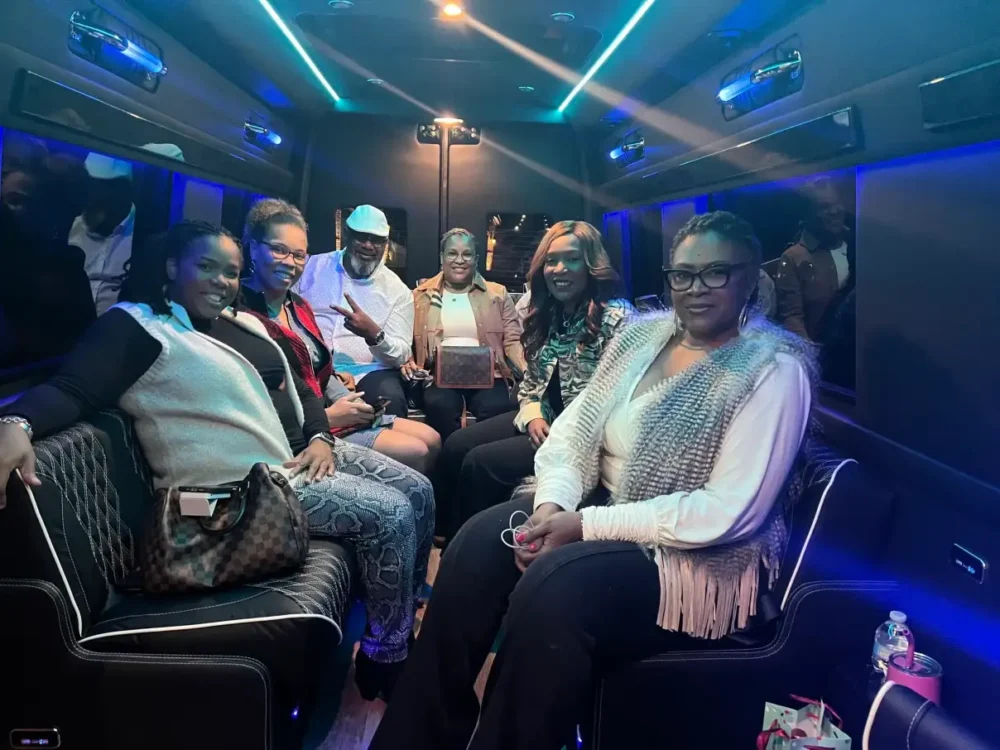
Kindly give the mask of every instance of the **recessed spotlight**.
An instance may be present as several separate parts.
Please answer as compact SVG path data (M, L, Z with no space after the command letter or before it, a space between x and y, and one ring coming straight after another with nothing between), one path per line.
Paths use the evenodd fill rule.
M337 10L345 10L353 8L355 4L352 0L329 0L328 4L330 8Z
M442 9L442 13L446 16L454 18L460 16L465 12L462 6L456 3L446 3Z
M380 78L375 77L373 78L368 78L367 81L368 83L373 85L380 86L384 85L384 80Z
M464 120L454 117L449 117L438 117L434 119L435 123L443 125L458 125L463 124Z
M570 22L575 20L575 14L568 12L557 12L551 14L551 20L558 22Z
M531 93L535 91L535 87L528 85L523 85L518 87L519 91L523 93Z

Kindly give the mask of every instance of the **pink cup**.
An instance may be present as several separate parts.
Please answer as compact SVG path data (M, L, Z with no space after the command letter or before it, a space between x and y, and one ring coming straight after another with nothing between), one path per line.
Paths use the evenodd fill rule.
M908 688L935 704L940 705L941 682L943 671L941 665L933 658L914 651L914 642L911 634L909 647L907 653L898 653L891 656L888 662L887 673L887 679L892 682Z

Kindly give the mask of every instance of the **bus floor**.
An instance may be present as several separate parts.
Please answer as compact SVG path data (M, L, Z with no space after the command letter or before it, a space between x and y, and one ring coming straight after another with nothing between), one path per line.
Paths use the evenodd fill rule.
M331 702L337 713L332 727L326 736L317 738L308 736L304 746L305 750L363 750L367 749L385 709L385 703L380 700L370 702L361 698L354 681L353 662L347 668L345 680L335 682L340 689L339 699ZM353 640L353 653L358 649L358 641L363 625L364 610L356 605L348 622L345 636ZM428 583L432 585L440 562L440 550L435 548L432 552L428 567ZM476 684L477 695L481 698L493 657L492 653L484 665ZM320 709L317 719L327 719L318 723L329 727L329 713ZM417 613L416 633L419 638L419 629L424 609Z

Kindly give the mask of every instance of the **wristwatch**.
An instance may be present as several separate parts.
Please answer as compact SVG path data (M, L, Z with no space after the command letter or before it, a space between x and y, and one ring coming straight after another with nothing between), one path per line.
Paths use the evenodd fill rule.
M26 418L15 415L8 415L4 416L0 416L0 424L12 424L20 427L25 431L30 441L33 437L33 430L30 423Z
M379 346L383 342L385 338L385 334L384 330L380 330L373 340L365 342L371 347Z
M319 440L326 443L332 447L330 448L336 447L336 443L334 438L330 435L326 433L319 433L312 437L309 441L310 445L313 441Z

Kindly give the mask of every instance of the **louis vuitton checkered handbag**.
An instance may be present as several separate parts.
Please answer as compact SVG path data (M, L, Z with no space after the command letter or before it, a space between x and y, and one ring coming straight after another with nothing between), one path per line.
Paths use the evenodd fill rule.
M262 579L299 567L308 555L309 541L307 521L296 494L283 475L271 471L265 463L257 463L241 483L218 489L231 495L228 499L218 499L212 517L181 516L178 490L160 490L147 524L141 548L142 588L149 593L177 593L218 588Z

